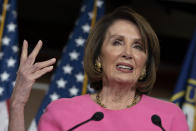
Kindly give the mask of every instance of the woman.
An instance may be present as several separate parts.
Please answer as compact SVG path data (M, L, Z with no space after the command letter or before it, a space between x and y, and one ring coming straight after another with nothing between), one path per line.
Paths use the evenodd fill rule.
M97 90L95 94L79 96L70 99L64 98L55 101L50 104L41 118L39 122L38 130L43 131L55 131L68 130L80 123L90 118L96 112L102 112L104 116L103 115L100 121L90 121L84 125L78 126L76 130L81 131L128 131L132 130L137 131L156 131L160 130L173 131L188 131L188 128L185 117L181 110L174 104L156 99L145 95L150 92L154 84L156 76L156 72L159 62L159 45L157 37L152 28L144 18L129 8L124 7L120 7L112 13L105 16L96 24L90 34L86 44L84 62L84 68L90 80L91 87ZM35 80L47 72L53 70L51 65L55 63L55 59L39 63L33 63L41 47L41 42L39 42L28 58L27 55L27 43L25 40L23 47L22 55L15 88L11 100L11 110L9 131L13 131L20 127L20 131L24 131L24 106L28 99L31 88Z

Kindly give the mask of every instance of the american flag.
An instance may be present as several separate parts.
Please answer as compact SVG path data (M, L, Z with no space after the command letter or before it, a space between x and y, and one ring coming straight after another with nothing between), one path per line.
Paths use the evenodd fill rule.
M65 97L71 97L79 95L81 95L82 87L84 78L83 61L84 48L85 42L88 36L91 26L92 17L93 13L94 0L84 0L84 1L83 5L81 9L81 13L79 18L77 21L74 29L70 36L69 40L66 47L64 48L62 56L52 80L49 90L46 96L45 97L36 117L36 123L38 123L39 119L47 105L51 102L57 99ZM97 8L96 20L100 18L104 13L104 1L102 0L97 0L96 6ZM89 92L89 87L88 90Z
M189 130L192 131L196 131L193 129L195 125L195 129L196 127L196 119L194 119L194 116L196 113L196 75L196 29L191 42L187 51L187 53L184 62L182 66L181 72L178 79L174 93L171 99L171 101L175 103L181 107L187 118L187 121L189 126Z
M0 124L1 122L0 130L3 131L7 129L6 125L4 125L7 120L7 118L5 118L6 112L6 107L1 107L5 105L6 101L11 95L13 87L15 82L16 76L16 72L18 68L18 30L17 25L16 0L8 0L8 4L4 4L6 0L0 0L0 28L3 29L0 33L1 42L0 46L0 107ZM3 12L3 8L4 6L5 10Z

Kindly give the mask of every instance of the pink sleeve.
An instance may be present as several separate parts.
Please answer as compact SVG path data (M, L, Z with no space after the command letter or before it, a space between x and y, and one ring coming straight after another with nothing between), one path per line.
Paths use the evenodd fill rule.
M46 109L46 110L41 117L39 121L38 127L38 131L60 131L61 129L55 117L54 111L53 110L55 109L51 109L50 106L50 104Z
M175 113L175 116L174 116L172 124L171 131L189 131L188 125L186 119L185 115L184 114L180 108L178 106L177 109Z

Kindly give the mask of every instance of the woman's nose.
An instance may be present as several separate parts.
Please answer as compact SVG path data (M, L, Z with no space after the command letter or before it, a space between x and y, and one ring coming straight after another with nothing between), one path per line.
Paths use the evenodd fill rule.
M123 53L123 57L127 59L132 59L132 52L130 47L125 46L124 49Z

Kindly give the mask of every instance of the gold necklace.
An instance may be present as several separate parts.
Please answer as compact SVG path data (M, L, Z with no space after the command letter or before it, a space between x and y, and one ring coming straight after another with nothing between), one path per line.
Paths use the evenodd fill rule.
M137 93L134 97L133 102L132 100L131 104L127 105L126 108L127 108L131 107L137 103L137 98L138 100L139 96ZM96 98L96 103L100 105L101 107L106 108L108 108L102 103L101 102L99 93L97 93Z

